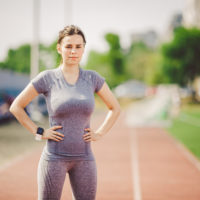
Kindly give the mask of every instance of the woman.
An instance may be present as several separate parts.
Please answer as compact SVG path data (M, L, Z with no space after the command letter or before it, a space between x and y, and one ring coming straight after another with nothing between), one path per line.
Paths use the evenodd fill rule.
M59 34L59 38L57 44L57 52L61 55L62 59L60 66L54 69L46 70L40 73L33 79L14 101L11 106L10 110L22 125L35 135L37 140L43 139L47 141L41 156L38 167L38 199L52 199L56 200L60 199L66 174L68 172L73 193L76 200L95 200L97 182L96 171L96 163L89 142L101 139L109 130L113 125L120 113L120 107L118 102L110 90L103 77L93 70L85 70L79 67L79 63L83 54L86 42L83 32L77 26L71 25L64 28ZM45 97L49 116L50 128L45 130L41 127L38 127L28 116L23 109L41 92ZM94 108L94 92L98 94L109 109L107 116L101 126L96 130L90 129L90 117Z

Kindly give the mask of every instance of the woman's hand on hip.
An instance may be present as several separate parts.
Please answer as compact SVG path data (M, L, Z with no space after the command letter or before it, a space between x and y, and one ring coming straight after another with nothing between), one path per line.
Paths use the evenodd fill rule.
M45 129L44 133L43 134L42 139L50 139L58 142L62 140L63 140L64 134L60 133L56 131L54 131L63 127L61 126L54 126L48 129Z
M88 132L84 134L83 137L83 138L86 142L95 141L99 140L101 137L101 135L97 133L95 133L91 128L87 128L84 130Z

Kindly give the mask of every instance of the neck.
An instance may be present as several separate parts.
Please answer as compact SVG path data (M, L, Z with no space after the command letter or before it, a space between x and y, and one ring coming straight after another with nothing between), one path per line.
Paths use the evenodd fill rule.
M62 63L60 66L63 72L70 73L77 73L79 70L79 65L69 65Z

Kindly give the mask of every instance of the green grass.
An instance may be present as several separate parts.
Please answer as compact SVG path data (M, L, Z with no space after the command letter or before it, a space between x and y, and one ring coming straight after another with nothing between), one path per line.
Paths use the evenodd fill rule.
M181 121L180 117L177 117L177 118L173 120L173 124L169 129L168 127L168 132L170 132L172 136L173 136L186 146L199 160L200 158L200 127L193 125L192 125L189 123ZM182 108L181 113L186 114L194 118L199 119L199 123L200 121L200 105L187 105Z

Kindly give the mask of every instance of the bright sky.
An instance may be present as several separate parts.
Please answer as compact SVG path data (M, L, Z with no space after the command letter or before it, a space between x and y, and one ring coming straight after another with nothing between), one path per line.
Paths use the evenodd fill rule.
M136 32L140 32L152 29L156 30L159 33L163 33L166 31L171 15L177 12L182 12L185 7L185 0L106 0L71 0L72 2L71 7L65 6L64 2L69 0L40 0L40 26L39 33L40 41L48 44L57 38L58 32L68 23L77 25L82 29L86 36L87 43L86 54L92 49L103 51L107 47L103 37L106 32L110 31L118 33L121 37L122 45L127 46L130 41L130 34ZM1 32L0 43L1 47L0 50L0 61L6 56L8 48L14 48L25 42L31 42L33 35L33 0L0 0L0 28ZM70 18L66 19L66 13L69 13Z

